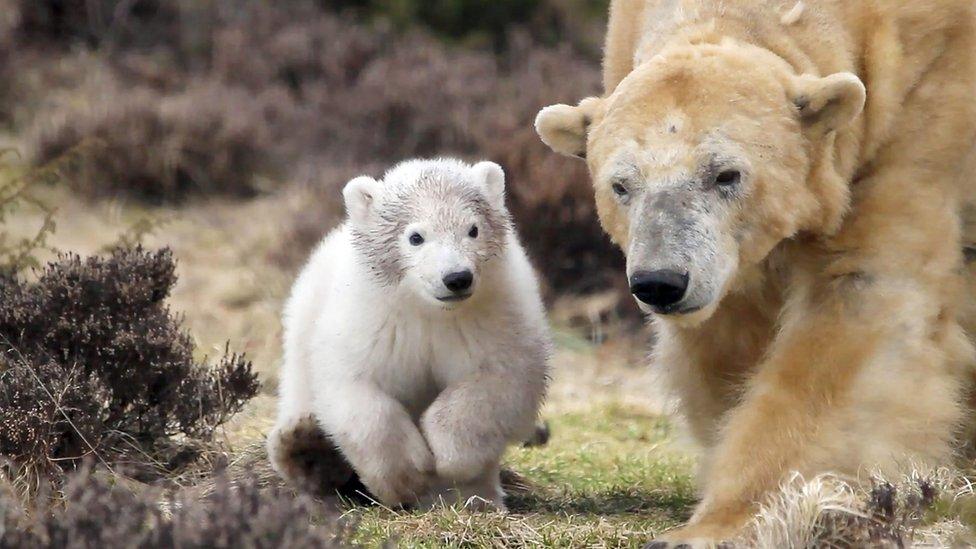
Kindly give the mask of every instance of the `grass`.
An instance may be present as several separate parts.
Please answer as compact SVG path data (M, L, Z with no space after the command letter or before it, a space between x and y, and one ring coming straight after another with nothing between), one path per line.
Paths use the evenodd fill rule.
M359 523L355 540L371 547L385 540L395 540L401 547L639 547L656 534L685 520L694 501L690 460L670 451L671 426L663 417L633 405L611 402L587 409L548 417L553 435L548 446L511 449L506 460L508 467L524 476L529 487L523 492L510 495L508 514L494 513L473 514L446 508L429 512L397 512L381 508L356 508L348 511L346 516Z

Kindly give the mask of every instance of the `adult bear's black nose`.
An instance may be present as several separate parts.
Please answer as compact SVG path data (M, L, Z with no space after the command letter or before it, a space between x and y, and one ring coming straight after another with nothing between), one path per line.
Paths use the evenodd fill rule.
M630 277L630 289L632 293L638 300L659 310L665 310L681 301L684 297L688 287L689 275L670 270L638 271Z
M445 275L443 279L443 282L446 287L453 292L458 293L469 289L473 282L473 273L469 270L464 270Z

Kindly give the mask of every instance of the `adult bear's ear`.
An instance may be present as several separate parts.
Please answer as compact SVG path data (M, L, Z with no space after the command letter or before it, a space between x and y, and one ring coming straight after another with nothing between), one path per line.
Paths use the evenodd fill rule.
M587 134L590 125L602 100L594 96L583 100L575 107L563 104L552 105L541 110L535 119L535 128L542 141L556 152L564 155L585 158Z
M349 218L354 223L358 223L367 219L371 211L375 206L380 188L379 182L372 178L367 176L360 176L348 182L343 190L343 195L346 208Z
M505 193L505 175L503 169L497 163L486 161L475 164L472 168L476 182L480 185L485 195L493 206L499 207L504 205Z
M821 134L844 128L851 123L863 110L866 99L866 89L861 80L852 73L842 72L823 77L804 75L795 78L790 92L792 101L798 110L801 119L807 127Z

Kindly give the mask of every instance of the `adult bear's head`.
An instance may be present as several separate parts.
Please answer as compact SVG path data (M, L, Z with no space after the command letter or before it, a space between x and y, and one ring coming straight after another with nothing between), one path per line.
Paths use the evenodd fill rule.
M763 49L730 42L668 50L634 70L607 98L587 98L577 106L557 105L542 109L535 123L542 140L557 152L586 159L594 184L598 211L605 230L627 255L627 273L634 294L643 310L696 323L708 317L745 269L762 261L777 244L803 231L825 234L836 230L849 201L848 185L837 172L833 155L835 131L850 124L863 110L866 88L854 74L839 73L824 77L797 74L782 59Z

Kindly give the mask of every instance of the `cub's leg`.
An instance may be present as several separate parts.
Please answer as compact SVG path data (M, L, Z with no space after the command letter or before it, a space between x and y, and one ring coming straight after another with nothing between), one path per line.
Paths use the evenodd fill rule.
M435 462L425 440L408 412L401 403L369 382L335 382L316 404L317 415L324 429L328 432L359 475L364 485L384 504L391 506L416 503L429 489Z
M497 484L497 466L508 442L525 439L533 431L539 407L544 393L546 381L543 361L512 370L530 373L526 375L513 374L505 369L484 366L478 373L445 389L424 413L421 419L421 428L433 452L438 476L459 486L469 485L480 489L484 492L471 494L493 502L500 499Z

